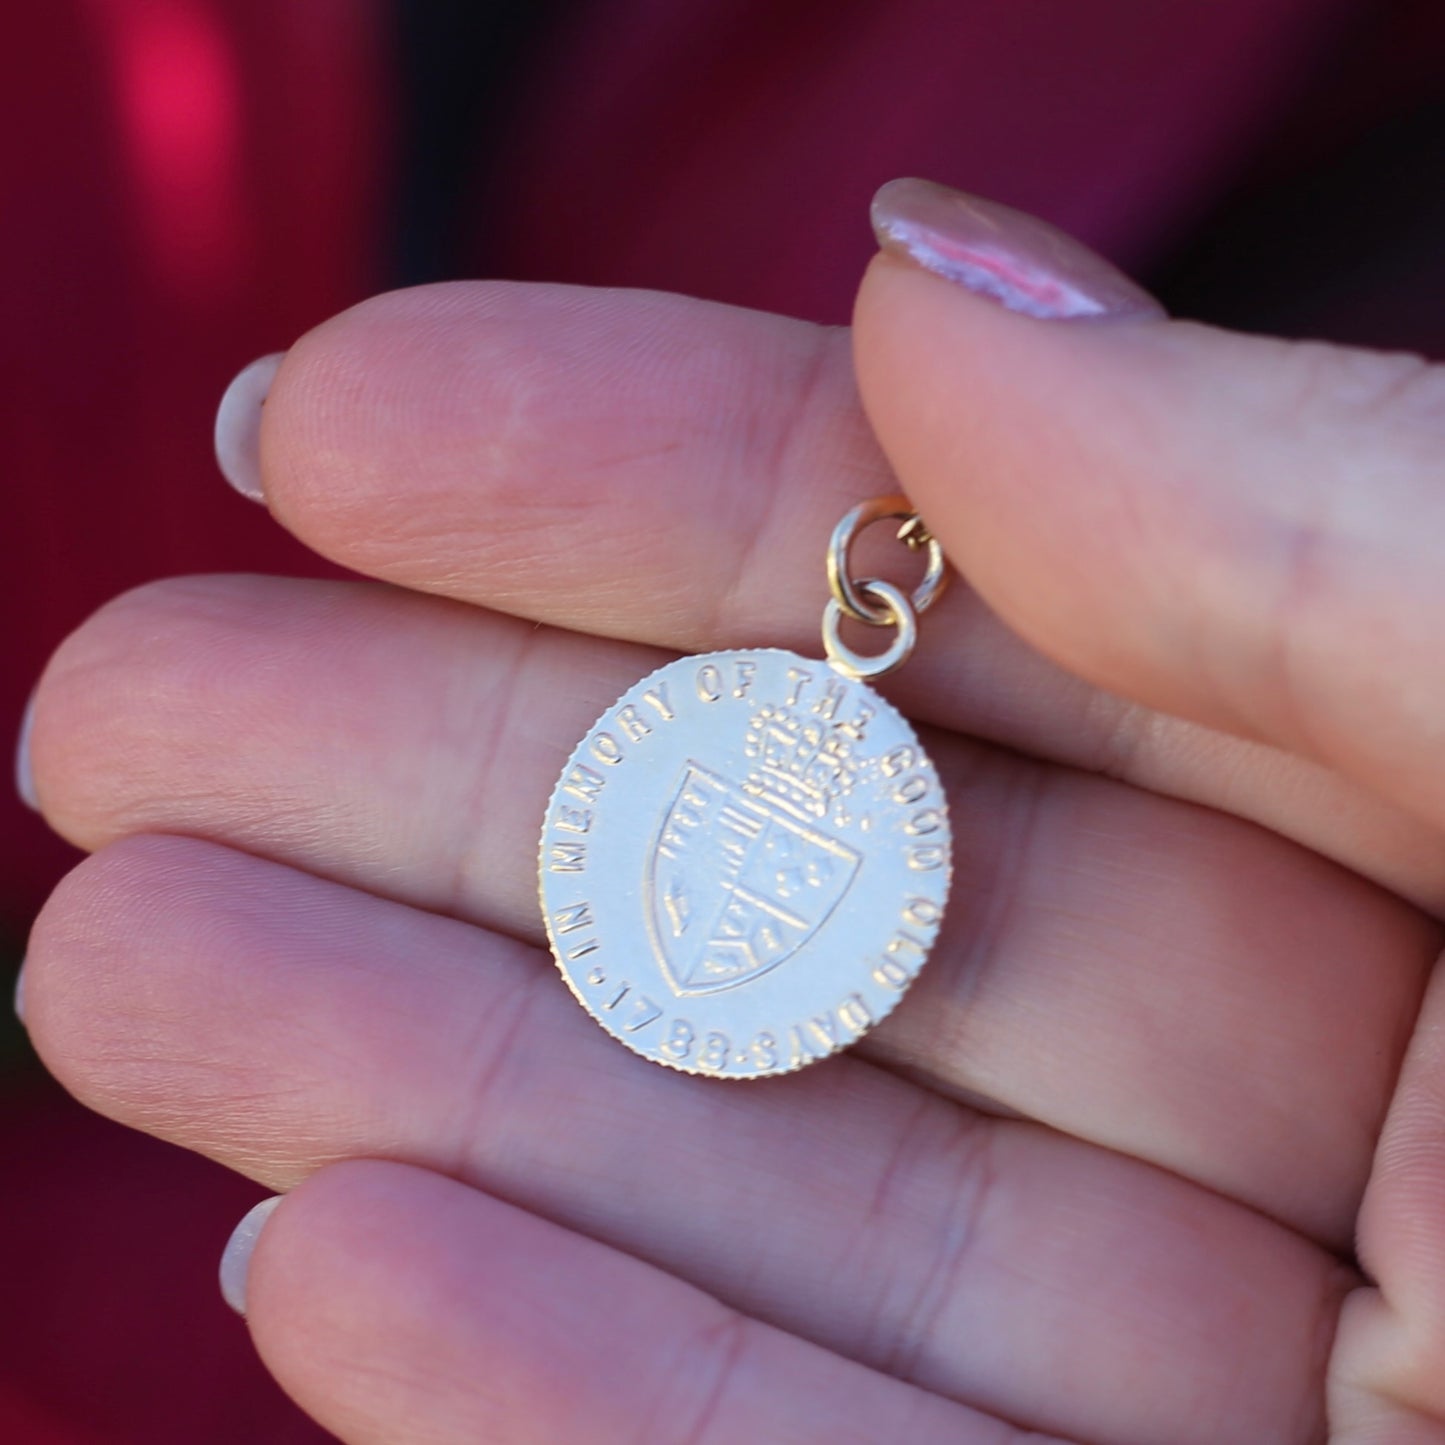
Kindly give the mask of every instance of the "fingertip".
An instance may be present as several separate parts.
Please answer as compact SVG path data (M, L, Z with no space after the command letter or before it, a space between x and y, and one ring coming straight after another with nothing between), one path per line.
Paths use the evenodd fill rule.
M1441 625L1433 538L1440 530L1439 488L1433 485L1445 371L1418 358L1238 334L1186 321L1067 325L1019 315L891 255L872 265L858 297L855 354L861 399L898 479L964 576L1016 634L1084 680L1149 707L1297 753L1340 770L1424 816L1445 817L1445 795L1429 765L1440 708L1432 662Z

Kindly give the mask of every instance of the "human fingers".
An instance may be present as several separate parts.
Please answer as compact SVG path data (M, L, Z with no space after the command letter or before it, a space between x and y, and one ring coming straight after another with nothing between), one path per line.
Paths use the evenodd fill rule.
M1445 970L1436 969L1402 1073L1359 1220L1359 1256L1369 1281L1353 1291L1343 1312L1330 1374L1331 1416L1338 1445L1434 1445L1445 1440L1445 1384L1438 1364L1445 1350L1445 1258L1440 1243L1445 1231Z
M1439 931L1411 908L1315 856L1243 822L1108 781L939 733L929 742L954 803L956 882L945 930L914 993L864 1050L916 1079L1155 1162L1247 1202L1334 1245L1346 1248L1381 1118ZM88 849L145 830L200 835L541 944L535 844L543 802L571 745L624 688L663 659L635 645L589 639L374 585L227 577L168 583L133 594L99 615L61 651L41 688L33 737L38 786L50 820Z
M1432 934L1406 908L1245 826L1081 777L945 741L939 755L960 799L961 875L952 924L914 1002L877 1041L881 1055L927 1079L1178 1169L1336 1242L1345 1239ZM426 601L345 586L231 580L152 589L104 616L56 664L43 695L36 754L50 815L87 847L137 829L184 831L219 838L362 886L538 939L532 843L538 806L570 741L621 687L656 661Z
M117 844L80 867L47 906L30 944L26 1016L43 1058L89 1105L284 1188L339 1157L388 1157L454 1175L671 1271L737 1308L848 1357L1035 1428L1127 1445L1311 1441L1335 1301L1350 1278L1327 1253L1253 1211L1151 1167L1025 1122L984 1117L847 1055L788 1079L731 1085L656 1069L616 1046L572 1005L536 949L194 839L144 837ZM1142 1357L1154 1362L1158 1384L1138 1389Z
M897 489L858 406L846 333L671 296L541 286L458 284L380 296L304 336L282 362L261 416L264 493L275 516L315 549L369 575L560 625L680 650L768 643L815 654L824 599L822 545L839 517L861 497ZM1089 687L1021 645L960 585L926 619L922 650L889 691L909 715L1249 817L1291 835L1430 907L1445 906L1445 838L1303 760L1161 716Z
M303 1185L270 1215L257 1241L247 1280L247 1319L262 1357L292 1398L348 1445L388 1445L425 1440L430 1445L631 1445L640 1440L699 1445L741 1438L786 1445L902 1439L928 1445L1019 1445L1021 1433L1006 1423L852 1362L739 1312L654 1267L442 1176L394 1164L360 1161L332 1166Z
M1072 671L1142 704L1283 748L1338 770L1437 827L1445 823L1445 778L1435 764L1445 691L1436 664L1445 611L1436 539L1445 523L1437 460L1445 430L1445 370L1411 357L1252 337L1154 319L1063 323L1017 314L899 255L934 265L920 238L976 224L971 202L909 210L894 218L890 254L872 265L859 299L855 337L860 386L879 437L902 482L971 582L1014 629ZM1002 224L993 247L1007 252L1012 232Z

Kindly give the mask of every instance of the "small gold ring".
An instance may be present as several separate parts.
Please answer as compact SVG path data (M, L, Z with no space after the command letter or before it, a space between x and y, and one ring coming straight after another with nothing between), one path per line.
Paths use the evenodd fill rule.
M890 625L896 620L890 610L870 603L865 595L866 585L849 576L849 558L852 544L859 532L876 521L891 518L904 520L906 532L911 529L915 538L917 513L905 495L896 494L866 501L854 507L840 520L831 537L827 557L827 573L832 596L845 614L857 621L876 626ZM925 540L911 541L909 547L926 546L928 556L925 575L911 596L911 613L920 615L929 608L942 590L947 580L947 565L941 544L930 533Z
M884 676L900 667L911 655L917 643L918 629L916 615L907 596L893 584L877 579L862 579L855 584L870 608L877 610L886 622L896 626L897 632L889 646L880 654L869 656L856 652L841 641L840 625L847 612L840 599L830 598L824 613L822 632L826 656L835 670L854 680L868 680Z

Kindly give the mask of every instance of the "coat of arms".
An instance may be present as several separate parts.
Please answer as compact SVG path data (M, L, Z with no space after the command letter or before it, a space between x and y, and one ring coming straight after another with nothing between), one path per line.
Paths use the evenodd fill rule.
M745 746L751 770L742 782L735 783L690 760L660 826L646 869L645 887L649 928L662 974L678 996L705 994L728 989L775 969L812 938L840 903L856 876L862 855L825 830L847 822L841 805L858 777L851 741L843 729L778 708L763 707L754 715Z

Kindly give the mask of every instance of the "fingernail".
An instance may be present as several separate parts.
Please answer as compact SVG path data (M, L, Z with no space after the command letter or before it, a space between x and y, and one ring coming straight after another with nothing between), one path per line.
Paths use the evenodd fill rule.
M246 1314L246 1287L251 1258L258 1238L266 1222L283 1197L278 1195L267 1199L256 1205L246 1214L235 1228L224 1249L219 1270L220 1288L226 1303L243 1318Z
M260 434L262 409L273 380L285 353L275 353L256 360L242 370L228 386L220 402L214 427L214 443L217 462L224 477L241 494L254 501L263 502L260 461Z
M875 195L870 216L879 245L886 253L954 282L1013 311L1039 318L1062 319L1165 316L1158 303L1108 262L1055 227L1028 214L926 181L909 178L888 182Z
M35 789L30 748L36 692L32 691L22 715L15 756L15 785L20 798L32 810L39 811L39 804Z
M15 981L13 1003L14 1011L21 1024L25 1025L24 1002L24 960L22 959Z

